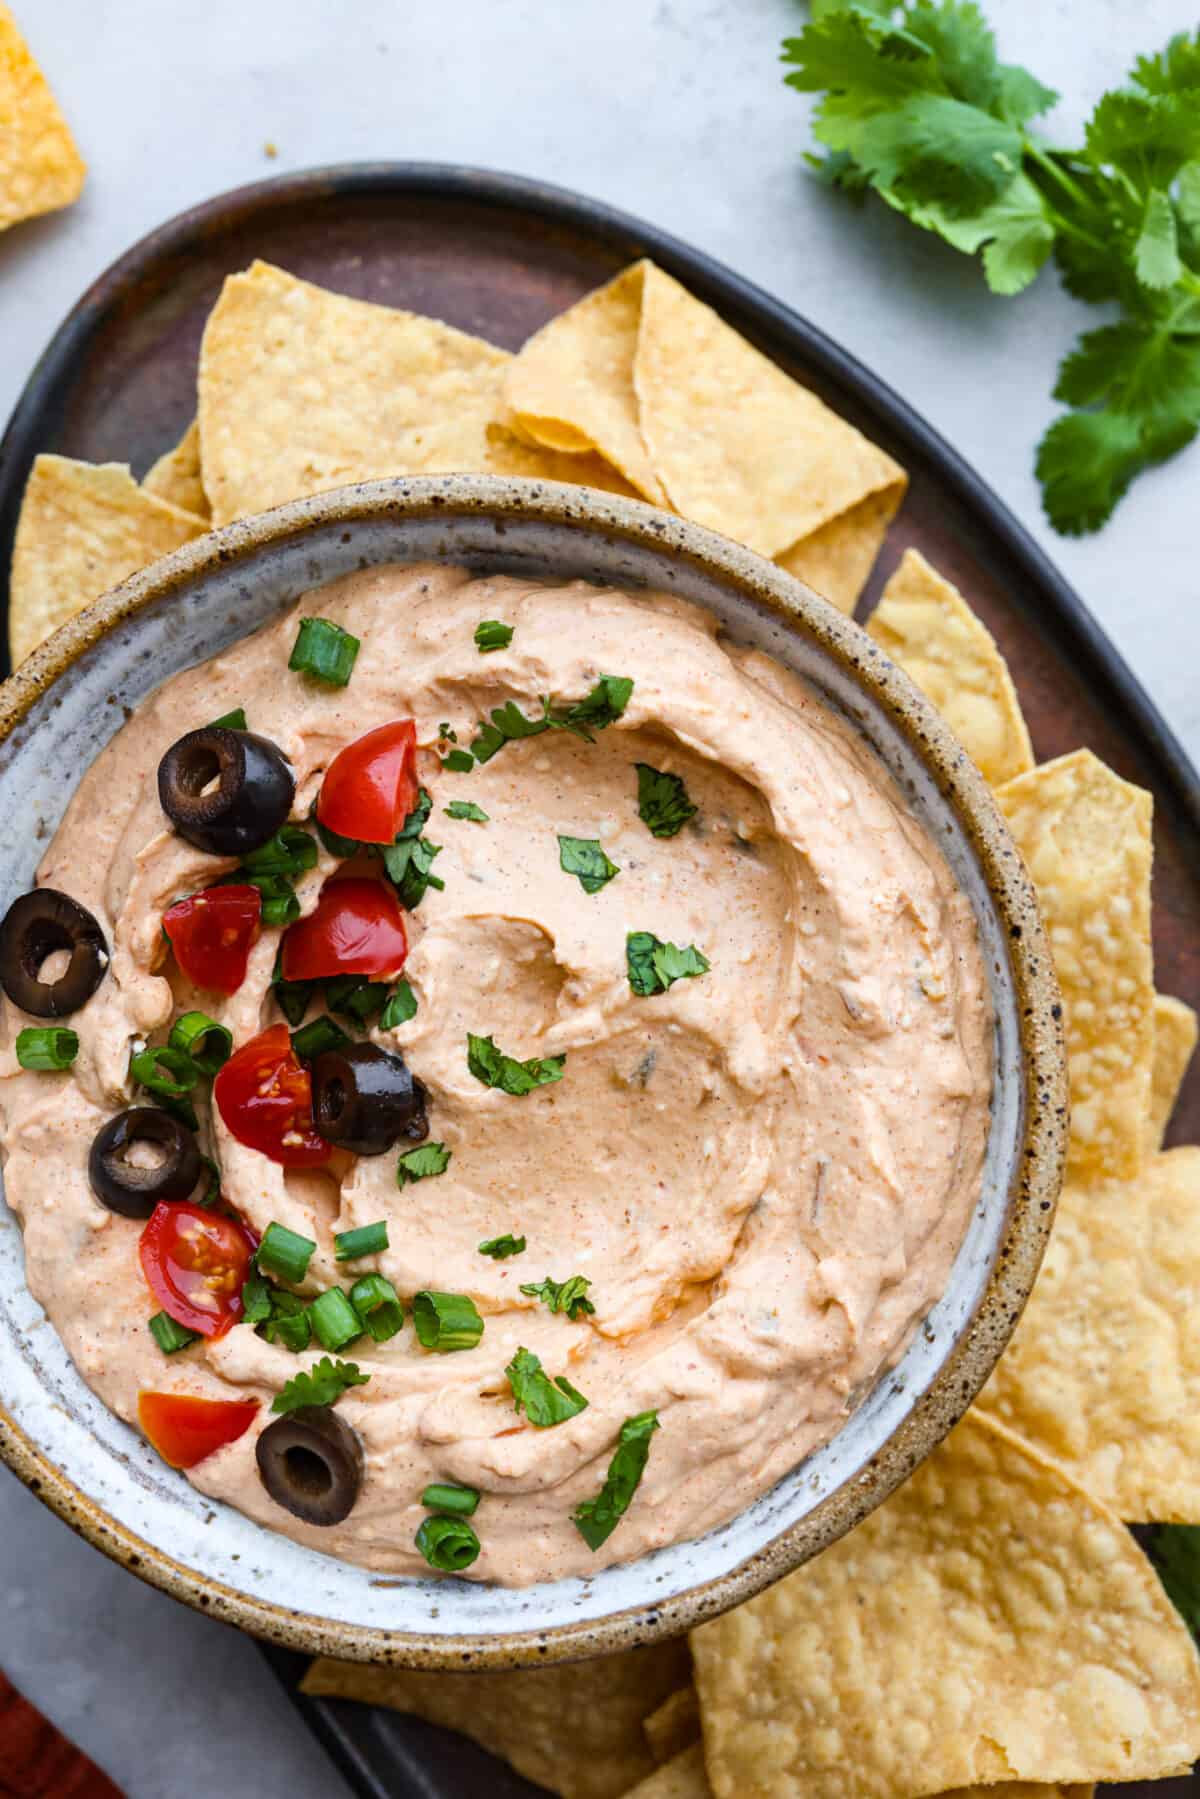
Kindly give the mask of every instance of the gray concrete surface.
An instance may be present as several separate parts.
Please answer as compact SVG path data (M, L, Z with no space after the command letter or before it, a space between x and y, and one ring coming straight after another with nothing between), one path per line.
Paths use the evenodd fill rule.
M1055 538L1041 517L1031 449L1051 414L1054 367L1082 322L1099 322L1063 295L1049 273L1020 301L993 300L970 264L877 208L855 211L804 174L805 102L781 85L777 41L805 17L795 0L464 0L451 7L407 0L12 0L91 162L91 179L79 207L0 237L0 416L6 416L46 339L86 284L139 235L190 203L271 172L355 157L465 161L554 180L630 209L694 242L795 305L881 374L945 433L1036 533L1084 596L1194 755L1200 752L1200 583L1192 534L1200 488L1200 446L1139 484L1104 534L1077 542ZM317 1749L305 1740L252 1645L149 1590L82 1545L0 1470L0 1664L137 1799L190 1799L198 1787L234 1799L335 1799L344 1789ZM1134 56L1197 22L1189 0L1009 0L989 5L1004 51L1065 92L1053 126L1074 133L1095 94L1121 77Z

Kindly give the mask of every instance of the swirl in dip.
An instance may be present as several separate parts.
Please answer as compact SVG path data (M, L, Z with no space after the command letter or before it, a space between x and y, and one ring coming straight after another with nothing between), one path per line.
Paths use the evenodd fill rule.
M431 1481L477 1488L480 1552L467 1577L515 1585L589 1572L700 1533L743 1509L838 1427L941 1293L980 1184L991 1088L991 1014L972 912L946 864L872 754L802 681L766 657L721 641L716 619L673 598L422 567L361 572L308 596L299 612L336 622L362 641L349 685L336 689L288 669L299 614L168 682L119 733L85 776L37 874L93 912L112 950L107 976L70 1024L82 1045L67 1073L22 1071L13 1046L28 1017L7 1003L0 1057L6 1197L22 1220L29 1282L89 1385L133 1424L143 1391L262 1402L250 1428L188 1469L195 1486L313 1547L389 1573L428 1573L415 1541ZM391 1030L357 1031L401 1055L428 1093L429 1138L451 1153L444 1173L398 1185L397 1156L333 1153L323 1168L287 1168L238 1140L200 1088L201 1143L218 1161L226 1205L259 1237L273 1221L317 1243L298 1294L303 1297L381 1272L409 1311L419 1289L470 1296L485 1324L477 1346L448 1355L420 1347L411 1319L385 1343L363 1336L340 1352L370 1378L337 1398L336 1414L362 1441L362 1490L341 1523L307 1525L268 1496L254 1453L274 1396L324 1352L269 1342L246 1321L167 1357L146 1327L157 1307L138 1259L144 1224L102 1207L88 1183L88 1150L102 1125L133 1102L129 1055L195 1008L225 1024L239 1047L281 1019L271 985L281 932L263 928L238 991L227 997L188 984L161 930L165 909L237 867L186 843L161 810L154 771L178 736L238 707L290 762L297 786L291 819L306 825L332 757L372 727L413 718L441 881L405 919L415 1016ZM561 729L510 742L468 774L443 768L442 720L465 746L491 710L514 699L528 717L586 695L605 673L634 680L623 715L587 740ZM658 1413L643 1477L620 1524L593 1550L571 1518L601 1487L625 1419ZM545 1429L517 1410L505 1369L522 1347L588 1399L587 1408ZM467 1066L469 1032L519 1059L566 1056L561 1078L519 1096L483 1084ZM708 967L647 995L630 983L625 939L634 931L698 952ZM697 812L670 836L654 836L638 812L638 763L679 776ZM619 871L594 892L560 866L559 836L598 840ZM349 1267L334 1260L333 1235L384 1219L389 1248ZM521 1286L582 1275L593 1311L556 1312ZM341 863L324 848L295 886L305 916ZM509 646L481 654L472 635L481 619L513 626ZM477 1246L508 1233L526 1238L524 1253L495 1260ZM473 801L488 822L446 816L454 802Z

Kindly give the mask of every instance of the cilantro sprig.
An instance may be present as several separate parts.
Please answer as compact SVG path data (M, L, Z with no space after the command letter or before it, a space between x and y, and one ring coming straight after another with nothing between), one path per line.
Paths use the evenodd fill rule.
M552 1313L564 1313L573 1322L596 1312L595 1306L587 1297L591 1279L575 1274L560 1283L547 1276L539 1283L527 1283L520 1286L521 1293L542 1301Z
M491 1035L484 1037L468 1033L468 1066L471 1073L485 1086L496 1088L511 1096L525 1096L539 1087L562 1080L566 1054L521 1061L500 1051Z
M623 717L635 684L631 677L602 675L585 697L566 706L555 707L548 696L541 697L542 716L530 719L513 700L492 710L487 721L481 720L469 749L478 764L486 763L507 743L554 730L567 731L588 742L594 742L593 732L607 727ZM450 756L446 760L448 766L456 766Z
M309 1369L295 1374L274 1398L271 1409L273 1413L284 1414L306 1406L330 1406L349 1388L366 1384L371 1376L362 1373L355 1363L332 1359L325 1355Z
M999 61L992 31L974 0L814 0L811 23L782 47L790 86L821 96L811 123L826 156L807 159L827 183L857 196L872 190L894 209L964 253L980 255L987 284L997 295L1016 295L1053 255L1067 291L1085 304L1115 304L1117 319L1083 335L1061 364L1053 396L1069 408L1050 425L1037 450L1036 468L1049 521L1064 535L1095 531L1107 520L1137 474L1182 450L1200 430L1200 31L1174 36L1162 52L1137 58L1126 85L1100 97L1077 147L1061 147L1032 132L1029 125L1059 98L1026 69Z

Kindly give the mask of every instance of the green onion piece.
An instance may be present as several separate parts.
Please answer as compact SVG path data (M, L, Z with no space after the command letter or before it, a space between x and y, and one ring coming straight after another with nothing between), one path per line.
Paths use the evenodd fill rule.
M414 1294L412 1306L413 1322L419 1342L424 1348L445 1353L473 1348L479 1342L484 1330L484 1322L472 1300L466 1295L425 1290Z
M325 1051L344 1048L353 1041L332 1018L322 1015L291 1035L292 1049L300 1061L312 1061Z
M451 772L469 773L475 768L475 758L469 751L461 748L455 748L448 753L441 763L442 768Z
M480 1554L480 1542L473 1528L460 1517L433 1516L424 1520L415 1536L416 1545L428 1563L435 1569L445 1572L460 1572L472 1564Z
M357 1280L350 1292L350 1301L363 1326L375 1342L386 1342L403 1327L404 1314L394 1287L386 1278L378 1274L369 1274Z
M507 1234L480 1242L477 1247L479 1253L497 1260L501 1260L523 1253L526 1247L526 1237Z
M288 665L293 671L308 674L334 687L346 687L360 647L360 640L330 621L320 618L306 618L301 621L299 632Z
M474 641L481 654L487 653L507 648L511 643L514 633L514 627L500 621L492 620L482 620L475 626Z
M627 1510L643 1475L648 1456L651 1436L660 1427L657 1412L652 1410L627 1418L621 1427L618 1444L601 1490L595 1498L580 1502L571 1519L593 1552L605 1542Z
M79 1051L79 1037L75 1031L62 1027L24 1027L18 1034L16 1042L17 1060L22 1068L35 1071L61 1071L70 1067Z
M175 1096L164 1094L157 1094L157 1102L160 1107L176 1118L194 1132L199 1129L199 1119L191 1100L186 1094Z
M173 1354L199 1340L200 1333L195 1332L180 1324L164 1311L161 1311L148 1320L148 1327L157 1344L164 1354Z
M406 1152L399 1157L397 1168L397 1184L402 1187L408 1182L413 1182L443 1173L449 1164L452 1154L442 1143L429 1142Z
M182 1099L201 1080L200 1070L188 1052L166 1045L146 1049L134 1055L130 1063L130 1077L149 1091L166 1099Z
M316 1248L315 1242L273 1221L268 1227L261 1241L257 1254L259 1267L287 1281L298 1283L304 1279L311 1258Z
M481 1496L479 1491L467 1486L450 1483L433 1483L424 1490L421 1497L421 1504L432 1510L468 1517L473 1515L478 1506Z
M362 1334L363 1324L346 1294L340 1288L330 1288L318 1296L309 1307L312 1329L323 1347L336 1352Z
M453 819L485 824L490 822L490 817L482 807L471 801L453 801L444 808L446 815Z
M417 1000L408 981L401 980L390 997L379 1019L379 1029L384 1030L393 1029L414 1017L418 1009Z
M329 979L324 986L324 998L330 1010L351 1019L363 1027L385 1007L390 991L385 983L372 983L360 975L350 974Z
M248 729L246 714L244 708L239 707L212 721L208 728L221 728L245 731Z
M182 1015L172 1026L168 1042L169 1047L189 1055L197 1068L204 1074L214 1076L229 1058L233 1048L233 1038L229 1030L200 1011L193 1011Z
M317 844L309 832L299 825L289 823L284 825L266 842L243 857L241 867L246 872L255 875L280 875L294 877L315 867L318 860Z
M260 920L265 928L281 928L296 921L300 914L299 902L291 883L285 876L271 873L255 873L244 868L240 868L221 878L216 885L251 885L259 891L261 900Z
M300 1026L307 1011L316 983L312 981L285 981L282 975L282 945L279 946L271 978L271 989L278 1005L288 1023L293 1027Z
M380 1253L388 1248L388 1229L386 1221L381 1220L334 1236L335 1257L337 1261L346 1261Z

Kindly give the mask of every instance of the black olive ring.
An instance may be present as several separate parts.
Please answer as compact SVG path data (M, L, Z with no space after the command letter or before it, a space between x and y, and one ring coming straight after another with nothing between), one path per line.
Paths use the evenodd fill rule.
M381 1155L402 1138L416 1143L427 1137L426 1092L401 1057L368 1041L322 1052L312 1064L313 1124L324 1139L361 1156Z
M260 1478L269 1496L279 1505L309 1524L326 1527L343 1521L357 1501L363 1480L363 1450L358 1434L328 1406L302 1406L274 1421L257 1437L256 1456Z
M293 773L279 748L269 740L248 732L212 725L185 734L166 751L158 767L158 789L161 807L181 836L204 851L221 856L243 856L267 843L287 820L294 800L295 787Z
M61 1018L80 1010L97 989L109 965L108 947L97 920L88 910L62 892L45 886L18 896L0 924L0 984L11 1001L24 1012L36 1017ZM59 951L69 953L69 963L59 979L48 982L40 979L40 970L49 956Z
M203 1164L193 1133L167 1112L155 1107L130 1107L102 1126L92 1143L88 1164L89 1181L95 1195L110 1211L129 1218L148 1219L158 1202L186 1200L197 1186ZM156 1166L138 1166L128 1160L126 1152L138 1142L154 1144L164 1152L162 1161Z

